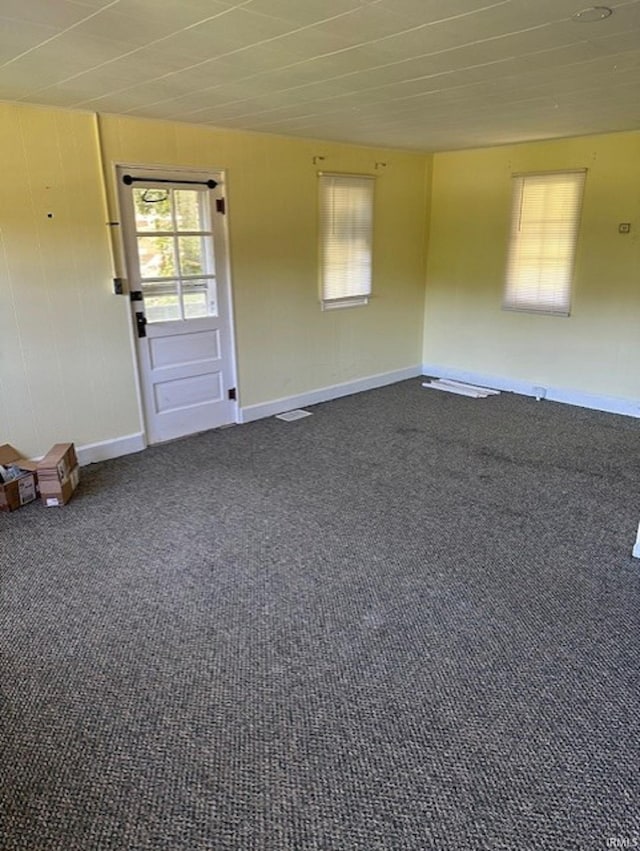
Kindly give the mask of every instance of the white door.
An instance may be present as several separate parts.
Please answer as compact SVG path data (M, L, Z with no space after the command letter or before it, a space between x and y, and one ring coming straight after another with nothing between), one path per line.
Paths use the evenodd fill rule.
M232 317L228 270L223 175L219 172L202 174L118 166L117 173L123 237L137 346L141 388L148 443L155 443L236 422L237 408L233 358Z

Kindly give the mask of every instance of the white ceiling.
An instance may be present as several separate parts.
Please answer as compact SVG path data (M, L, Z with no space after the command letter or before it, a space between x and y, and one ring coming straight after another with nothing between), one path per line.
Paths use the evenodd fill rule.
M604 0L614 14L598 23L577 23L571 16L590 4L581 0L0 0L0 99L112 113L120 113L281 134L421 150L443 150L619 130L640 129L640 0Z

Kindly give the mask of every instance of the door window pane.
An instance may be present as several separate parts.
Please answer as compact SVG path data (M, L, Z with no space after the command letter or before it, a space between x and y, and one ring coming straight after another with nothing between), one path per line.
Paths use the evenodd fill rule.
M217 283L216 279L212 278L208 280L208 312L210 316L218 316Z
M140 267L141 278L176 277L177 271L175 265L173 236L138 236L138 251Z
M209 229L201 222L200 207L200 197L202 193L196 190L175 190L173 193L175 209L176 225L178 231L191 231L204 230Z
M216 283L214 279L205 280L187 281L183 281L182 288L183 296L184 314L187 319L209 316L217 316Z
M203 282L198 282L199 286L194 286L194 282L189 282L189 286L183 286L183 300L185 319L203 317L208 316L208 294L205 281Z
M178 248L180 267L181 276L201 275L205 273L204 246L204 238L197 236L189 236L187 237L178 237Z
M169 191L164 189L141 188L133 190L133 195L136 225L136 230L140 232L153 231L169 231L173 229Z
M143 295L145 312L148 322L156 322L177 320L181 318L180 304L178 282L174 280L156 284L143 284Z

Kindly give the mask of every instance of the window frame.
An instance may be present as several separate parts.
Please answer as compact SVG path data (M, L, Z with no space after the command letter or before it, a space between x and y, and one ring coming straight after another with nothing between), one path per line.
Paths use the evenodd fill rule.
M504 278L502 309L508 311L568 317L571 312L574 276L581 223L587 168L519 173L511 175L511 210L509 228L509 240ZM529 240L529 263L538 275L537 283L526 278L527 246L527 232L522 229L523 210L526 204L527 182L530 188L530 204L532 192L540 192L543 186L553 187L554 181L567 183L568 178L572 179L575 192L572 199L570 189L565 199L559 195L551 201L566 206L570 216L561 221L551 215L536 219L532 217L524 224L529 226ZM555 267L552 267L554 241L560 257L555 259ZM547 281L543 280L545 258L547 263ZM554 274L560 279L555 284L552 278ZM548 203L544 197L543 206Z
M320 304L323 311L367 305L372 296L373 282L373 254L376 176L364 173L318 172L318 284ZM358 209L343 211L343 219L341 224L337 212L329 210L330 198L336 187L345 191L358 189L362 191L363 203ZM350 242L345 251L346 257L334 257L334 267L332 272L329 255L333 247L334 251L340 251L340 242ZM330 234L336 232L336 219L346 232L351 228L351 232L332 240ZM357 239L365 243L359 252L353 242ZM339 269L346 261L348 268Z
M129 187L132 216L132 249L137 263L133 277L140 289L148 323L180 322L217 315L217 286L212 207L208 189L198 189L177 180L141 178L136 186ZM165 191L169 200L170 220L168 229L140 228L140 217L136 202L136 192ZM140 248L142 240L160 238L170 240L171 252L175 269L173 275L143 275L143 266ZM190 192L196 195L199 228L182 227L178 220L176 192ZM180 243L182 238L196 238L200 240L200 256L203 262L202 270L199 274L187 273L182 269ZM163 294L175 296L179 316L155 318L153 314L154 308L150 300ZM206 313L189 316L186 298L192 290L205 296Z

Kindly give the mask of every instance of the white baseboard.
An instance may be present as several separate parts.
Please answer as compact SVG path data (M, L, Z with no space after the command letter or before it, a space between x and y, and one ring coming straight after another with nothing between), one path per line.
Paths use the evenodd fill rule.
M509 378L489 375L433 364L422 364L422 375L452 379L491 388L534 397L542 396L545 400L554 401L595 410L640 418L640 400L636 400L585 393L570 389L546 386Z
M100 461L108 460L140 451L146 448L146 443L143 433L137 433L113 439L76 447L79 464L83 466Z
M239 409L239 423L245 423L285 412L294 409L324 402L345 396L395 383L421 375L421 366L415 366L358 379L283 398L244 407Z
M336 385L239 409L239 423L244 423L270 416L303 406L315 404L366 390L373 389L421 375L420 365L411 367ZM144 433L136 433L113 439L76 447L76 452L81 466L138 452L146 448Z
M422 375L450 379L533 397L539 396L542 386L544 399L601 411L640 418L640 401L585 393L578 391L539 385L515 379L485 374L434 364L424 364L379 374L253 405L239 408L239 423L245 423L282 413L293 409L321 403L345 396L395 383ZM143 433L135 433L113 439L75 447L79 462L82 466L142 451L147 445Z

